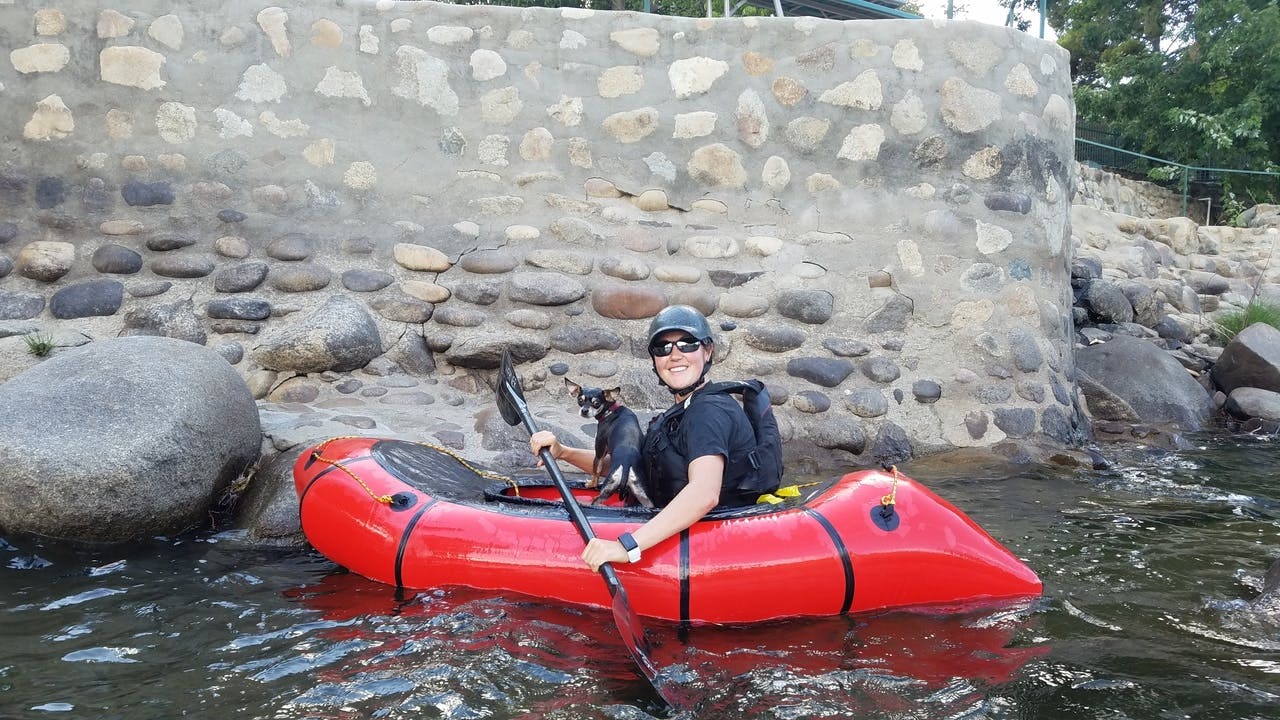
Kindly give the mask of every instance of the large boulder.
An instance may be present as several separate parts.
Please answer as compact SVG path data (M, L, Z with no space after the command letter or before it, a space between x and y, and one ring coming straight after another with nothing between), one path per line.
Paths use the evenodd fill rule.
M280 371L293 371L301 374L318 373L329 370L348 371L361 368L383 353L381 338L374 320L361 304L343 295L335 295L316 311L285 326L268 333L253 350L253 357L265 368Z
M1227 395L1239 387L1252 387L1280 393L1280 330L1264 323L1254 323L1244 329L1231 340L1220 355L1212 371L1212 377L1217 386Z
M202 346L173 338L137 336L95 342L59 353L0 386L0 533L29 533L77 541L116 542L184 531L207 520L209 509L223 491L259 456L261 432L257 407L245 382L219 354Z
M1213 403L1208 393L1170 354L1147 341L1130 336L1118 335L1109 341L1076 349L1076 366L1091 379L1128 405L1144 423L1174 424L1187 431L1201 430L1212 415Z

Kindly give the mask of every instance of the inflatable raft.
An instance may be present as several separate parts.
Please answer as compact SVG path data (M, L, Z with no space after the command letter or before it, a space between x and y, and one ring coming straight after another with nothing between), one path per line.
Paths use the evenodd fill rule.
M945 610L1039 596L1042 586L1035 573L958 509L898 472L862 471L803 487L799 495L781 502L714 512L687 530L646 551L640 563L614 566L636 611L642 615L685 623L748 623L788 617L822 616L911 607ZM538 478L500 479L441 449L399 440L368 438L333 438L305 451L293 467L303 530L313 546L334 562L368 578L399 587L418 589L453 585L521 593L560 602L606 607L612 602L604 584L579 558L583 543L550 481ZM611 539L638 527L655 512L639 508L583 505L596 535ZM574 494L587 504L596 492L577 486Z

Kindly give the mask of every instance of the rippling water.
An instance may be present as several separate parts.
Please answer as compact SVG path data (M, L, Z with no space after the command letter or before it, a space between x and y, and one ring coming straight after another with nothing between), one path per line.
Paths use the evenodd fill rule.
M905 470L968 513L1034 567L1045 582L1045 597L1032 604L939 617L909 613L789 622L742 628L696 628L683 638L674 626L650 621L655 659L687 687L698 705L686 718L1183 718L1237 720L1280 716L1280 603L1253 604L1270 558L1280 556L1280 448L1269 439L1203 437L1203 447L1172 453L1125 452L1110 471L1039 468L1008 476L957 477L924 465ZM632 667L607 611L554 607L534 600L458 589L405 594L345 573L307 552L253 548L229 534L207 534L94 551L13 537L0 544L0 718L174 718L180 716L254 718L637 718L669 716Z

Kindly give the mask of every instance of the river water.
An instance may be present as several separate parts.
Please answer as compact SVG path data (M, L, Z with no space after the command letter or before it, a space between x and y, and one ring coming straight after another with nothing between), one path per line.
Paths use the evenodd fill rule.
M695 628L682 638L675 627L651 621L655 659L686 687L696 706L674 716L716 718L1143 718L1247 719L1280 717L1280 602L1255 602L1270 558L1280 556L1280 450L1275 439L1207 435L1176 453L1109 448L1112 469L1025 468L1011 474L917 466L903 469L965 511L1030 564L1046 584L1041 600L938 617L904 612L734 628ZM0 718L167 719L181 717L256 719L331 718L622 718L671 717L636 674L607 611L555 607L526 598L455 589L405 594L346 573L306 551L252 547L231 534L208 533L107 549L75 549L21 537L0 541Z

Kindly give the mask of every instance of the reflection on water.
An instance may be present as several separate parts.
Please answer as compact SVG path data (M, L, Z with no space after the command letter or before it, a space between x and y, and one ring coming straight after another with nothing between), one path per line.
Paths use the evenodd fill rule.
M697 705L682 716L714 718L1272 718L1280 698L1280 601L1257 600L1263 571L1280 550L1280 455L1269 440L1211 439L1210 448L1160 454L1128 453L1109 471L1033 468L1011 476L959 476L921 466L906 470L966 511L1035 568L1045 582L1045 596L1035 603L941 616L901 613L690 630L650 620L655 660L688 688ZM171 718L179 716L257 718L637 718L668 715L634 669L607 611L567 608L461 589L404 594L340 571L308 553L251 547L224 533L97 550L74 549L26 538L7 538L0 551L0 718Z

